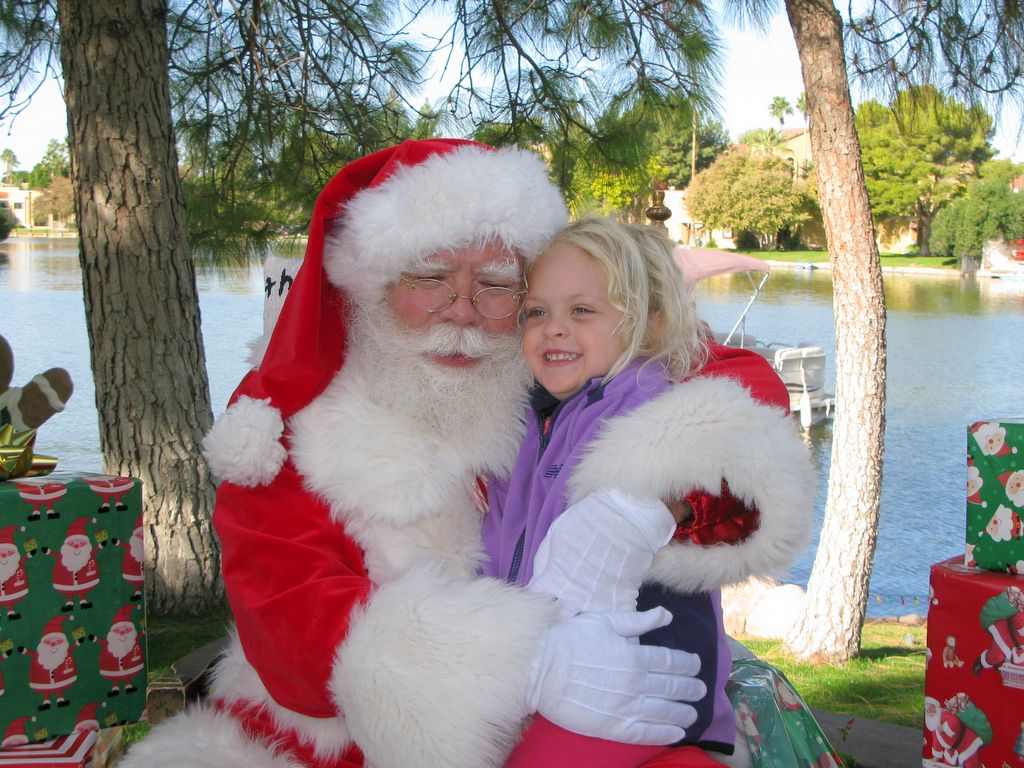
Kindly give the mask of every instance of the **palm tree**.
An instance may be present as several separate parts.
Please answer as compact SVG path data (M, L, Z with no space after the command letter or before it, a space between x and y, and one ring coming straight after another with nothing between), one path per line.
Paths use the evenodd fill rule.
M772 101L769 108L770 114L779 120L780 127L784 126L784 116L793 114L793 108L784 96L775 96Z
M0 152L0 161L6 170L4 178L8 184L13 184L13 174L14 168L20 163L12 150L8 148Z
M762 150L770 154L785 144L785 138L780 130L773 128L761 128L751 130L740 135L738 138L739 143L750 145L752 151Z
M806 93L802 92L799 96L796 103L796 108L803 116L805 122L807 122L809 111L808 101Z

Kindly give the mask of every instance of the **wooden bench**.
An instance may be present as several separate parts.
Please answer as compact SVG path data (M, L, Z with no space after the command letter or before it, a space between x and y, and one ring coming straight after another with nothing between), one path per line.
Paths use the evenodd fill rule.
M171 666L171 672L155 679L148 684L146 694L147 719L150 724L155 724L183 710L188 703L205 696L208 690L210 674L213 664L224 653L229 640L225 637L206 644L174 662Z

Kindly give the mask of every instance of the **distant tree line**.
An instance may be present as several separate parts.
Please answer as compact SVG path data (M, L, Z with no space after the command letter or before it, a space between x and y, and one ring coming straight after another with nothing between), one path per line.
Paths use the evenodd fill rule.
M0 152L0 164L4 165L6 182L13 185L26 184L29 189L41 191L43 194L35 199L32 207L33 225L44 226L54 222L67 223L74 215L74 201L70 175L70 162L67 143L52 139L48 144L43 157L30 171L15 170L19 160L9 148ZM17 222L12 220L12 228Z
M866 100L855 110L868 192L876 227L893 220L909 223L916 236L916 252L946 257L980 257L983 241L994 236L1012 240L1024 238L1024 197L1011 191L1011 181L1024 173L1024 166L1007 161L993 161L993 118L980 107L965 105L927 85L899 91L889 104ZM778 127L752 129L738 136L739 151L721 147L690 187L687 202L690 213L709 228L734 230L736 244L745 248L796 248L798 225L818 215L813 165L795 170L775 155L788 139ZM768 111L781 125L792 110L784 97L774 97Z
M926 87L900 92L889 105L867 100L857 108L856 119L873 216L877 225L894 218L913 222L919 253L947 257L980 256L983 240L997 236L1011 241L1024 237L1024 197L1011 193L1011 182L1024 168L1009 161L992 161L992 118L979 107L967 107ZM642 222L654 184L689 189L689 212L709 228L735 230L737 245L746 248L796 248L800 224L818 216L813 165L794 171L773 154L787 142L780 127L757 128L739 135L736 142L753 153L747 157L730 151L729 133L719 121L694 118L687 104L648 119L632 121L638 139L630 168L604 155L578 160L572 170L571 196L575 208ZM207 174L199 176L186 166L182 171L191 238L200 243L215 243L241 227L257 237L302 233L320 181L283 183L279 172L239 158L233 171L246 180L227 201ZM44 192L32 206L36 226L68 221L75 214L67 144L53 140L32 171L16 171L17 159L9 149L0 153L6 181ZM388 117L396 133L416 138L443 134L441 116L426 102L412 116L397 107ZM794 112L785 96L772 99L767 112L782 124ZM0 236L17 223L9 211L0 223ZM799 112L807 107L803 93L796 103Z

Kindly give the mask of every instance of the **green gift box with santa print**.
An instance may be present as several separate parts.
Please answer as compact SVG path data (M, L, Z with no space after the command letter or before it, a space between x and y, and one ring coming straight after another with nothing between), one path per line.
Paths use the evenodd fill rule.
M45 476L16 478L0 483L0 749L139 720L144 712L146 677L143 592L143 540L141 483L135 478L76 472L57 472Z
M1024 574L1024 418L975 422L969 427L967 437L968 450L966 496L967 525L965 564L989 570Z

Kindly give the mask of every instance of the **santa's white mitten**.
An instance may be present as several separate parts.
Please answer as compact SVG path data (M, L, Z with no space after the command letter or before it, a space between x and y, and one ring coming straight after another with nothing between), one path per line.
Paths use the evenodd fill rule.
M639 645L637 637L671 622L671 613L660 607L645 612L581 613L555 623L546 635L531 666L527 692L527 709L538 713L562 728L585 735L627 743L657 745L674 743L685 737L686 729L696 721L696 709L687 702L698 702L708 693L705 684L696 676L700 669L700 658L694 654L659 646Z
M551 595L557 598L563 615L586 611L606 612L635 610L639 590L656 552L669 542L676 528L675 520L664 503L658 499L635 497L618 489L604 488L593 492L569 508L551 525L535 556L533 576L527 587L529 591Z

